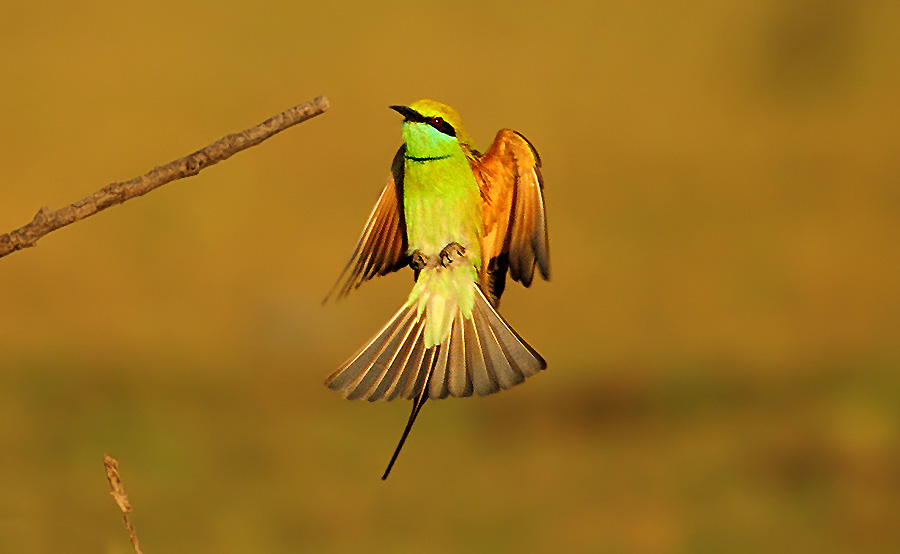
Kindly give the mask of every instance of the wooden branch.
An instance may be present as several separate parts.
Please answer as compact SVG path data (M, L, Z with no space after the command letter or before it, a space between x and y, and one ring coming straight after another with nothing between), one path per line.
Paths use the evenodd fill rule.
M142 554L135 531L130 521L129 513L133 510L124 488L118 469L118 461L108 455L104 455L104 464L111 491L109 492L118 505L123 514L126 528L136 554Z
M195 175L203 169L226 159L238 152L256 145L284 129L323 113L330 107L326 97L320 96L310 101L296 106L242 132L230 134L202 149L165 165L156 167L145 174L125 182L114 182L83 199L54 211L46 207L41 208L30 222L20 228L0 236L0 257L25 248L34 246L37 240L50 232L90 216L100 211L135 197L143 195L171 181Z

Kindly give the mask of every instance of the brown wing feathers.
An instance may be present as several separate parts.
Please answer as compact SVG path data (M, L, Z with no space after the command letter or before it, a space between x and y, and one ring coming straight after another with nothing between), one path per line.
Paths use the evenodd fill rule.
M540 158L530 142L514 130L504 129L499 132L489 150L482 156L475 155L470 159L474 174L480 185L484 202L483 221L485 229L481 278L482 285L496 303L502 293L507 269L512 278L527 287L531 284L536 266L545 280L550 278L549 253L543 197L543 185L540 169Z
M393 160L391 175L375 207L371 213L353 253L326 299L336 292L339 299L366 281L377 275L385 275L408 265L406 230L402 207L403 203L403 169L405 146L401 146Z

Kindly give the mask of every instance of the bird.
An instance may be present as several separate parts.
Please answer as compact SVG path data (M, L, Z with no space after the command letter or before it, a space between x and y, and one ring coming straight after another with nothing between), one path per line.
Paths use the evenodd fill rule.
M386 480L426 399L490 394L513 387L548 367L544 359L514 331L497 310L508 276L528 288L532 283L536 269L545 280L550 280L550 258L540 158L536 149L521 133L502 128L484 154L477 150L452 107L425 98L409 105L388 106L403 116L401 145L394 156L389 177L352 254L328 296L343 297L369 280L410 266L415 280L409 298L386 325L367 343L325 380L326 386L350 399L382 400L411 399L414 403L407 424L381 480Z

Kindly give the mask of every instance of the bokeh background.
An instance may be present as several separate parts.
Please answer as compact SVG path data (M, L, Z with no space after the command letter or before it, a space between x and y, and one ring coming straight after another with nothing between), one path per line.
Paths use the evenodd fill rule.
M112 181L128 179L322 93L330 97L332 110L210 169L47 236L36 247L0 260L0 552L131 552L102 470L103 453L119 458L144 552L898 552L900 538L900 3L886 1L804 0L663 3L647 2L180 2L153 2L6 2L0 5L0 231L20 227L44 204L59 208ZM322 386L323 379L382 325L404 299L412 283L409 271L376 280L341 302L322 305L383 185L399 136L399 117L386 107L426 97L453 104L482 149L502 126L516 128L532 140L543 156L554 275L551 283L509 287L502 308L507 319L549 362L550 369L514 390L488 398L434 402L425 408L388 483L378 481L408 415L409 403L350 403Z

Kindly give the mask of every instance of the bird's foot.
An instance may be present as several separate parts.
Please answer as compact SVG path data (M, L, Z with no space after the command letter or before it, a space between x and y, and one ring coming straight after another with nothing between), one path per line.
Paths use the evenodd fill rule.
M419 250L415 250L411 256L410 262L410 266L417 274L423 269L427 266L428 258Z
M466 250L464 246L456 242L451 242L442 249L439 255L439 259L442 266L446 267L450 267L455 260L462 258L464 258Z
M409 264L414 272L414 279L417 280L421 271L429 265L429 257L424 254L421 250L415 250L411 255Z

